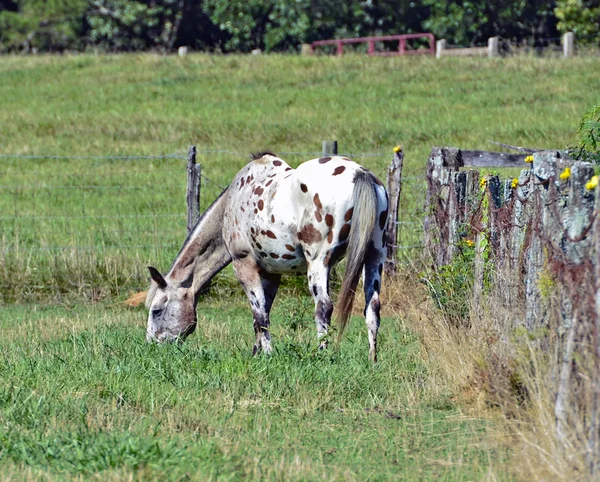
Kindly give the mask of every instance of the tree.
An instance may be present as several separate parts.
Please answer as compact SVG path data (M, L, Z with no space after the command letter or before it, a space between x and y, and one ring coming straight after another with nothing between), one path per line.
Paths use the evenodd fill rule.
M92 42L109 50L138 50L158 47L165 50L169 50L173 47L182 19L185 0L90 0L90 7L87 17L90 27L89 35Z
M0 49L5 50L23 50L28 51L35 49L46 51L60 50L80 46L80 40L85 30L84 13L87 6L87 0L25 0L7 1L3 0L1 5L7 7L5 11L0 11Z
M562 33L569 32L573 32L580 43L590 43L597 40L597 37L600 33L600 2L596 1L568 0L559 0L554 11L558 21L557 29Z
M430 7L430 17L424 22L424 26L438 37L451 39L454 44L461 45L471 45L485 43L489 37L499 36L509 40L518 41L543 37L556 37L556 21L553 11L556 2L549 0L494 0L490 1L480 0L462 0L457 2L446 0L425 0L425 4Z

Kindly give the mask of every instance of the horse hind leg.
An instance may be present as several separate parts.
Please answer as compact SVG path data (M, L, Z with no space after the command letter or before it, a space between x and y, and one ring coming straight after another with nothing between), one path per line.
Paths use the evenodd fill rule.
M366 324L368 329L369 345L369 359L373 362L377 362L377 337L380 324L380 301L379 296L381 285L383 266L385 255L383 248L378 249L371 243L367 253L364 269L365 318Z
M326 336L329 330L333 309L333 305L329 293L329 279L330 269L320 260L315 260L310 265L308 273L309 288L315 303L315 320L317 332L317 336L320 341L320 348L325 348L327 344Z
M281 275L277 274L262 273L258 270L255 262L247 259L242 260L235 260L233 264L236 275L242 286L249 300L253 316L253 322L255 334L255 341L253 347L253 356L262 351L268 355L272 352L270 329L270 311L281 280Z

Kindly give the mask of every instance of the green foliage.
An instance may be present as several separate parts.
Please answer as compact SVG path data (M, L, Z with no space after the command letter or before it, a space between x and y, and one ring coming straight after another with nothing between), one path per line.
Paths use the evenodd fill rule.
M557 28L561 33L572 32L576 35L577 41L584 44L597 42L597 37L600 32L600 3L596 0L589 1L575 0L558 0L554 10L557 20L558 18Z
M470 313L473 289L475 260L475 248L471 241L457 246L457 253L450 264L442 266L437 269L426 274L424 278L432 299L436 302L450 326L458 328L468 325Z
M306 0L235 1L223 0L205 0L204 9L216 25L230 37L225 44L226 50L247 52L256 48L272 51L297 50L300 44L321 39L413 32L422 30L421 22L426 12L426 8L404 0L397 0L385 2L347 2L339 0L329 0L317 3Z
M579 147L579 157L585 160L599 164L600 164L600 105L594 105L584 115L581 120L578 127Z
M181 45L208 51L218 50L244 52L257 48L269 51L296 51L300 44L322 39L431 31L437 36L447 38L454 44L482 43L492 34L519 41L535 37L552 37L556 35L556 20L553 1L539 0L533 2L511 0L500 5L479 0L452 2L444 0L428 0L424 2L413 2L409 0L389 0L382 2L347 2L340 0L326 0L319 2L307 0L201 0L1 0L0 5L0 49L6 51L61 51L66 49L83 50L89 47L121 51L157 49L168 52ZM585 27L586 36L597 29L597 8L581 8L569 1L555 9L564 26L579 25L578 31ZM587 22L595 26L585 26Z
M155 48L171 49L174 44L178 29L181 23L183 14L183 0L95 0L91 2L88 20L90 27L90 38L93 44L101 46L110 50L141 50Z
M483 0L462 0L458 2L446 0L428 0L424 2L430 9L430 16L423 22L424 28L433 33L439 38L447 38L455 45L469 45L485 43L489 37L498 36L507 39L520 41L540 37L554 37L556 33L555 26L555 20L552 10L555 2L547 0L541 0L531 1L519 0L505 2L490 2Z
M0 11L0 50L6 50L10 51L19 50L30 51L34 49L41 51L63 50L69 48L82 48L81 36L85 34L84 13L87 7L87 0L17 0L13 5L13 10Z

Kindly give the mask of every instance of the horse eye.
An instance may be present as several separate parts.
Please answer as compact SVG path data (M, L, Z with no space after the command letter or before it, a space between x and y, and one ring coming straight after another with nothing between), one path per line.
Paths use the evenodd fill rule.
M158 317L162 314L163 310L164 309L154 309L156 310L152 310L152 317Z

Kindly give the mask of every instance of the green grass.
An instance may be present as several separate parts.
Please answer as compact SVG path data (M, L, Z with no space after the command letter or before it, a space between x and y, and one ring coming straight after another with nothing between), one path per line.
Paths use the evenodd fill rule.
M354 157L383 178L395 143L404 145L406 157L401 219L418 223L402 227L401 245L420 244L423 212L425 162L432 146L454 146L473 149L495 149L489 138L510 144L559 149L575 142L576 123L588 107L596 102L600 84L596 58L552 59L525 57L490 59L370 58L366 57L228 56L191 55L186 57L146 55L3 57L0 67L0 153L57 156L175 155L179 158L137 159L0 158L0 303L74 298L95 300L126 295L146 285L148 263L166 271L185 237L185 155L188 145L195 144L199 150L225 150L234 153L212 152L198 155L205 175L217 184L204 181L201 205L207 206L247 160L247 153L267 148L279 152L318 153L322 139L338 139L341 152L354 154L369 153L376 155ZM294 166L314 154L288 154L283 156ZM227 287L232 286L230 271L221 281Z
M147 345L144 341L144 310L126 310L105 304L69 308L13 305L0 312L0 478L51 480L97 476L104 480L232 480L249 479L272 480L479 480L491 472L503 479L508 478L501 466L508 456L506 450L490 441L495 428L487 421L464 416L450 394L435 385L421 358L419 341L394 318L382 320L380 363L374 368L367 360L368 344L363 320L355 319L339 350L317 351L310 298L282 299L276 305L273 318L274 356L251 358L252 328L247 307L238 303L202 302L197 333L181 346Z

